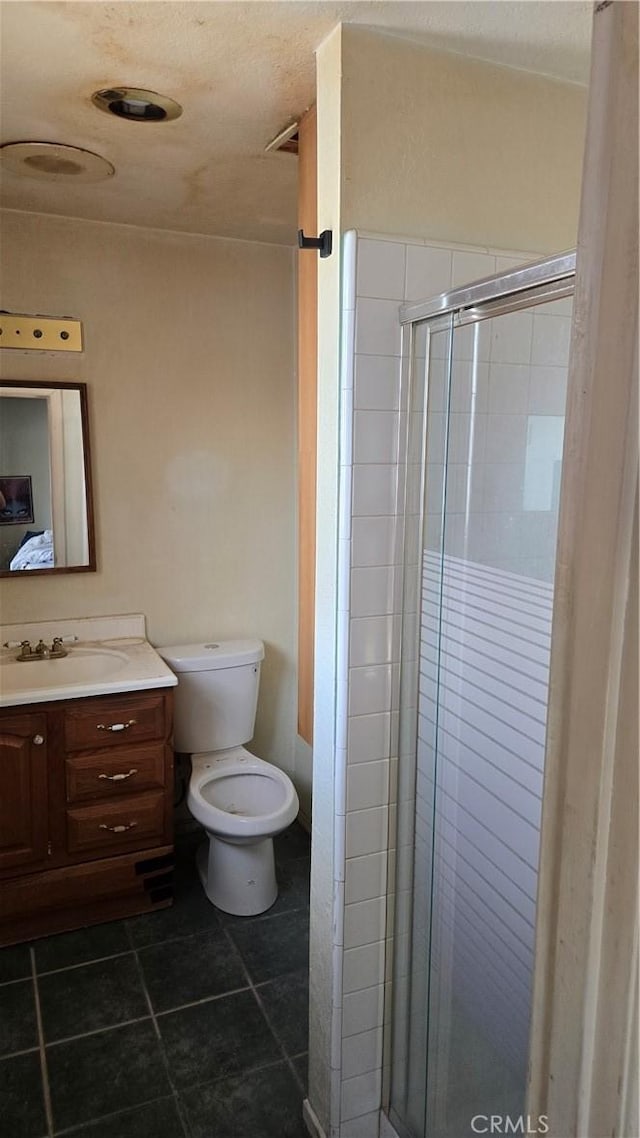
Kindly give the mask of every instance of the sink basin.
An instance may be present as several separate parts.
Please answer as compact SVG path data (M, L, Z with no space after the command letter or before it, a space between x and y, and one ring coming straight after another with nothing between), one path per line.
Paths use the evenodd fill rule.
M16 706L173 686L178 682L176 677L145 637L144 618L140 615L133 614L124 616L90 618L3 626L0 640L0 707ZM53 660L17 661L17 648L9 649L7 642L19 643L26 638L34 645L42 638L49 645L55 636L77 638L69 646L67 656Z
M54 660L19 662L13 657L0 662L0 688L5 696L17 692L38 691L42 689L58 688L78 684L84 685L116 678L118 674L129 662L129 656L113 649L73 647L65 658Z

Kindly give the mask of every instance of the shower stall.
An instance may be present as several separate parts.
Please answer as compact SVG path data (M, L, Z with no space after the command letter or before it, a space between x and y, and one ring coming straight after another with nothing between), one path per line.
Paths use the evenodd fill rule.
M445 294L432 301L402 309L403 353L407 365L403 599L399 713L393 993L390 1026L388 1114L401 1138L459 1138L487 1132L492 1114L516 1126L525 1109L556 542L575 255L566 254Z

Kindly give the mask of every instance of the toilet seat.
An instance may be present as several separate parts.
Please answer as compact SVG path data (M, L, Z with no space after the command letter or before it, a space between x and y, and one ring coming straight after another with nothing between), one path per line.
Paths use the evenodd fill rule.
M192 773L189 784L187 803L191 813L205 829L220 838L238 842L255 840L278 833L292 823L299 812L297 795L289 777L280 769L252 754L241 745L224 751L205 753L192 755Z

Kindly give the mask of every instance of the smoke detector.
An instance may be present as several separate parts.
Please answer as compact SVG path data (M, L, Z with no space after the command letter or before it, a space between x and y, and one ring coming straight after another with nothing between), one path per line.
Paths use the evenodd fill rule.
M18 175L46 181L74 181L78 183L96 182L113 176L115 172L114 166L102 156L82 148L69 145L46 142L29 141L3 144L0 148L0 156L3 168Z

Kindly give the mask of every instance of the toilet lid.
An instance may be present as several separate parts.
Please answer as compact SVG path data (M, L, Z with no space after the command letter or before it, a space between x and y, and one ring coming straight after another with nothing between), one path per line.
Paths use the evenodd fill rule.
M177 672L185 672L231 668L259 662L264 658L264 646L261 640L245 639L209 642L162 647L157 649L160 656Z

